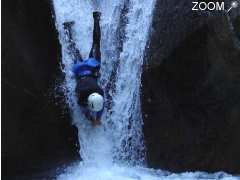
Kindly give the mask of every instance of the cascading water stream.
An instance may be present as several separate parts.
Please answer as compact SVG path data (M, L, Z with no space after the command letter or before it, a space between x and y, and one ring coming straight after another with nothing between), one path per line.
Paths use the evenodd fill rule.
M152 10L154 6L154 0L138 0L106 1L98 2L100 1L55 0L54 5L56 17L56 25L59 32L60 40L62 47L62 63L64 66L63 71L66 77L63 85L66 90L65 94L72 114L73 122L78 128L79 132L79 139L81 148L80 153L85 162L92 162L96 163L99 157L105 158L103 162L119 161L134 164L140 164L144 162L144 147L142 133L142 123L139 92L144 49L147 41L148 31L150 25ZM99 9L102 13L101 28L102 26L102 64L101 75L102 73L101 83L105 90L105 94L109 94L111 98L111 105L102 118L103 126L98 128L92 128L81 114L77 103L74 91L76 84L71 71L73 61L67 53L66 44L62 23L66 21L75 21L74 30L74 36L77 45L83 57L87 57L92 41L92 32L93 26L92 13L95 9ZM124 27L125 34L124 39L119 39L119 30L121 16L128 20ZM111 74L114 73L113 77L115 81L111 82ZM121 45L121 52L118 41L123 41ZM127 2L127 10L122 11L125 6ZM112 84L106 89L107 84Z
M140 96L141 74L145 47L148 39L149 29L151 25L155 0L53 0L54 7L56 18L56 26L59 33L59 39L62 46L62 70L65 75L65 80L62 85L65 93L66 101L69 107L72 117L72 122L78 129L80 148L80 154L83 160L78 166L68 168L66 173L59 175L58 179L65 180L79 179L94 180L127 179L131 180L138 179L157 179L165 174L161 171L151 170L143 167L145 164L145 155L142 130L143 123L141 115ZM92 42L93 21L92 14L93 10L98 10L102 12L101 23L101 30L102 34L101 47L102 56L101 69L101 80L99 82L104 89L107 102L106 108L102 118L102 126L96 127L92 127L89 121L85 119L81 112L77 103L75 92L76 82L71 71L72 69L73 61L67 52L67 45L62 23L68 21L75 21L73 28L73 36L81 53L83 58L87 58ZM190 173L185 176L192 176Z

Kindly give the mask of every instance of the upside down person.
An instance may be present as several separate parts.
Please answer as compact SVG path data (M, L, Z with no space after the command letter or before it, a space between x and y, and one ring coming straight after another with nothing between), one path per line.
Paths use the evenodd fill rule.
M67 22L63 23L64 28L66 37L68 42L68 50L74 61L73 70L77 81L76 92L78 100L78 104L80 105L82 111L86 117L86 118L90 120L94 126L102 124L100 121L104 106L104 93L102 89L98 84L98 79L100 75L99 71L100 69L101 58L100 45L101 36L100 25L99 23L101 14L100 12L93 12L94 25L93 36L93 41L91 50L88 59L82 59L80 52L77 48L72 36L72 27L74 24L74 22Z

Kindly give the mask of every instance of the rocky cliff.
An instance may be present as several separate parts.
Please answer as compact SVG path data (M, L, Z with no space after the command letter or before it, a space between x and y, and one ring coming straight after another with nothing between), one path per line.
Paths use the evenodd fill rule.
M17 0L11 1L7 0L3 2L3 32L2 36L3 40L2 53L2 119L2 150L3 174L7 173L12 175L18 171L27 172L29 167L31 172L35 169L41 168L41 164L47 168L51 164L73 158L78 155L76 146L77 140L76 130L71 124L69 116L62 111L65 109L55 104L54 90L56 79L60 77L59 68L60 54L60 47L57 37L58 35L55 29L51 8L51 1L45 1Z
M154 18L152 32L143 73L142 86L142 105L144 121L144 130L147 149L148 161L151 166L176 171L202 170L207 171L217 171L222 170L233 173L240 173L240 142L238 138L240 135L240 48L239 44L240 40L239 34L240 17L236 10L227 16L226 14L197 13L191 11L191 4L186 1L178 1L173 5L174 1L157 1L157 5Z

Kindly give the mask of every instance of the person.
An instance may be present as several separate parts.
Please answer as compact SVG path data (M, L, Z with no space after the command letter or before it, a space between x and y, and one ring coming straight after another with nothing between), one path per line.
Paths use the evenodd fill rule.
M102 124L101 123L100 119L102 115L104 107L104 93L102 88L98 84L98 79L100 76L99 70L100 71L101 56L100 45L101 36L100 25L100 20L101 12L93 12L94 25L93 34L93 41L91 50L88 59L83 60L79 50L76 47L76 45L73 39L72 28L74 21L63 23L65 33L68 44L68 52L71 56L74 61L73 72L75 76L77 81L76 92L78 100L78 104L79 104L83 113L85 114L86 118L90 120L94 126Z

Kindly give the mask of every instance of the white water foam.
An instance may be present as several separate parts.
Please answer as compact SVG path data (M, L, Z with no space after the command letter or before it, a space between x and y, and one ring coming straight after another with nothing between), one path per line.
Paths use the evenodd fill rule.
M78 128L80 147L80 154L83 160L77 165L67 168L65 172L58 176L58 180L121 180L138 180L142 179L146 180L165 179L196 179L205 174L203 173L167 174L163 171L144 168L145 162L145 155L142 130L142 122L140 102L141 69L143 62L144 51L148 38L148 32L151 25L153 8L154 10L155 0L53 0L56 19L56 24L59 34L59 39L62 46L62 70L65 75L65 80L62 86L65 91L66 101L71 112L73 124ZM102 14L101 26L102 32L101 50L102 52L101 77L100 84L110 96L108 100L110 105L102 117L102 127L93 128L88 120L87 121L81 113L76 98L75 91L76 83L71 71L73 62L67 52L67 46L62 23L66 21L75 21L74 29L74 38L83 58L87 58L92 42L93 21L91 13L95 10L100 10ZM128 6L124 16L127 22L124 26L126 36L120 40L118 35L121 21L124 4ZM119 49L119 40L124 41ZM110 75L115 74L114 82ZM224 176L225 179L233 178L229 176Z
M144 50L148 37L148 32L151 20L151 16L154 5L154 0L110 1L100 1L70 0L54 0L54 5L56 17L56 25L59 32L59 37L62 47L62 62L64 66L63 71L66 77L63 87L66 89L65 93L69 107L72 113L73 123L77 126L79 131L80 151L81 156L85 162L97 163L118 161L135 164L144 163L144 147L142 133L142 123L139 92L140 88L141 68L143 62ZM75 21L74 29L74 36L77 46L84 58L87 58L91 46L93 25L92 13L96 8L102 12L101 28L102 28L102 67L101 72L102 76L101 81L103 87L109 83L111 74L113 70L113 63L119 61L115 79L114 90L111 95L112 99L110 110L105 112L103 116L103 126L96 128L92 128L89 123L82 115L77 104L74 90L76 86L76 83L71 72L72 64L72 60L67 53L67 45L63 29L62 23L66 21ZM121 11L124 7L124 3L128 3L128 10L125 15L128 21L125 28L125 39L123 43L121 52L117 52L117 32L119 25ZM119 57L115 56L119 53Z
M108 167L104 166L95 167L97 166L86 166L81 164L68 168L65 173L61 174L58 178L58 180L114 180L239 180L239 178L220 172L212 174L201 172L194 172L196 173L188 172L178 174L166 172L160 170L156 170L147 168L137 167L130 167L114 165Z

